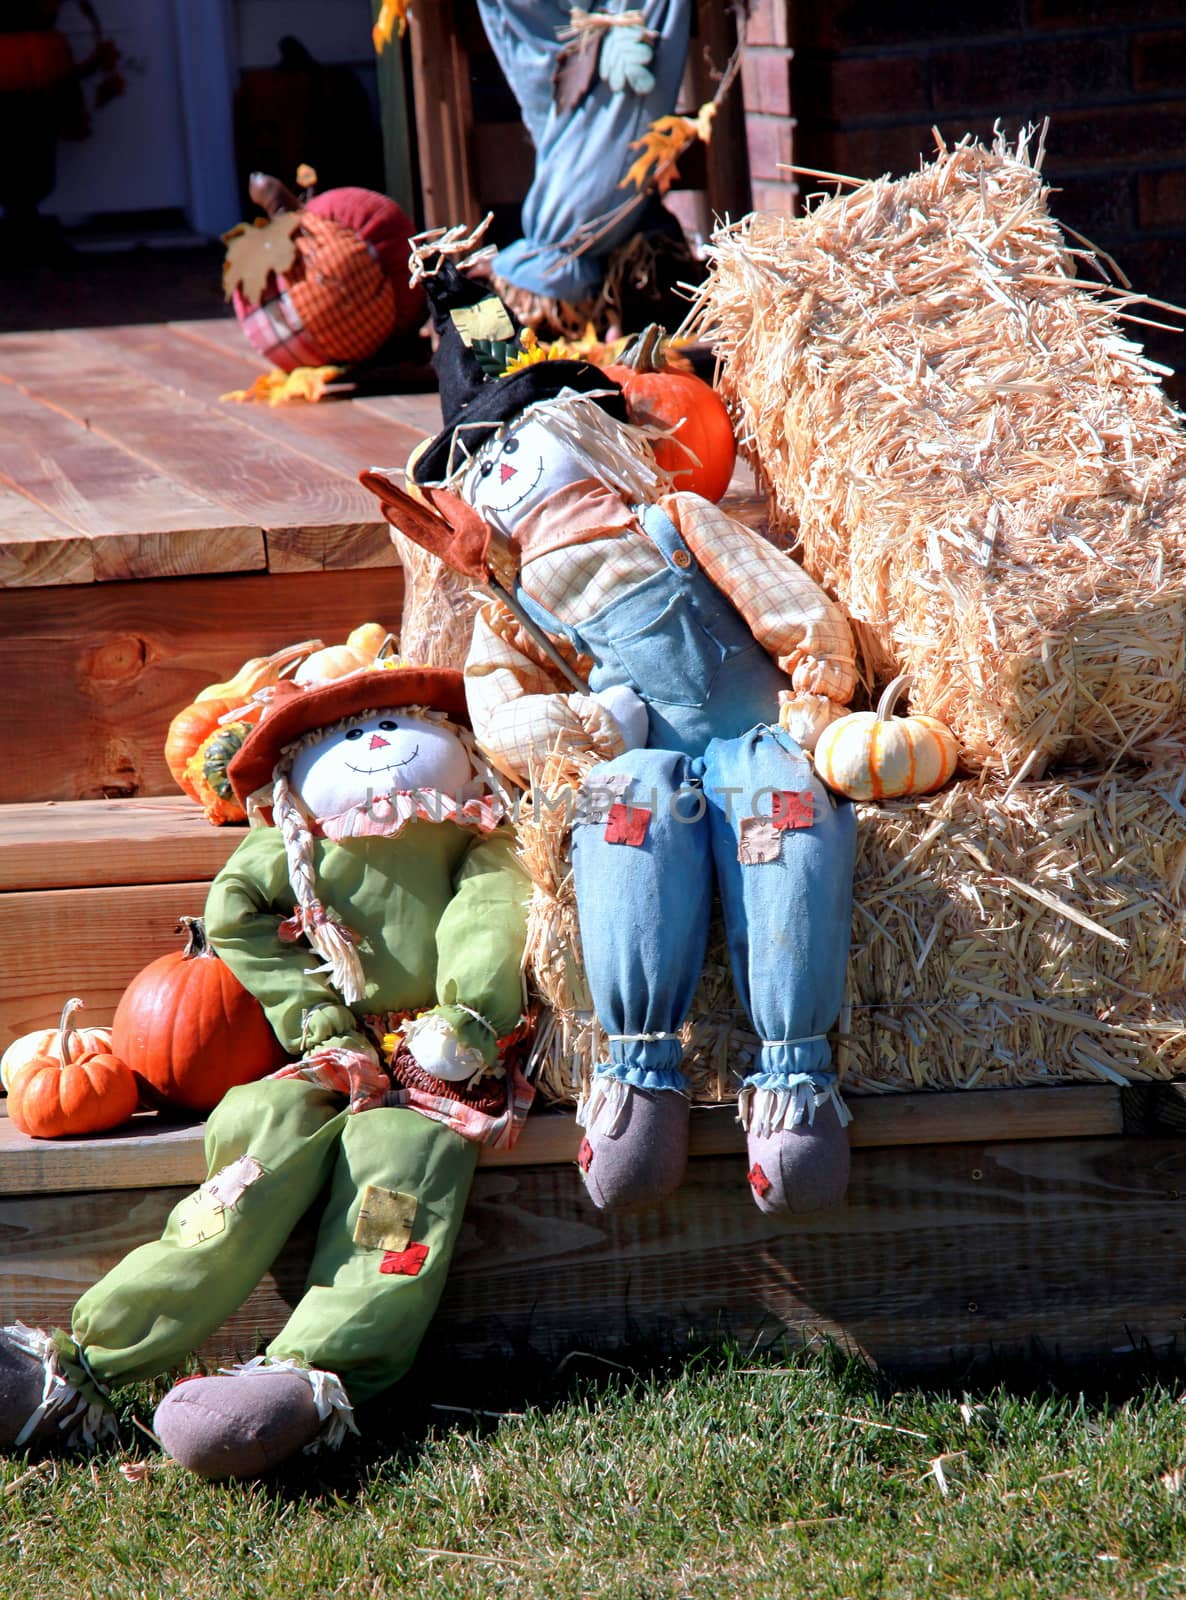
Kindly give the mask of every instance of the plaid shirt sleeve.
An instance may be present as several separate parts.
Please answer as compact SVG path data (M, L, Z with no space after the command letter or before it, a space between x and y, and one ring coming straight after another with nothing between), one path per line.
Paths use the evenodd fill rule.
M593 696L566 690L558 673L503 604L490 599L478 611L465 669L467 700L477 742L493 766L523 785L553 752L576 755L593 754L606 761L627 748L615 721ZM559 639L556 647L583 677L592 664Z
M789 557L760 535L700 496L678 493L665 497L660 504L710 580L746 620L759 644L773 656L799 695L823 696L839 705L847 705L856 686L853 640L845 612Z

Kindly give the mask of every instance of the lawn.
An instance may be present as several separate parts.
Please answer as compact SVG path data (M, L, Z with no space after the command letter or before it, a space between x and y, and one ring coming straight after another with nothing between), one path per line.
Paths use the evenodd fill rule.
M1178 1600L1186 1593L1186 1419L1178 1368L1143 1366L1085 1390L1034 1371L965 1387L897 1386L834 1351L714 1351L675 1361L618 1363L579 1353L547 1371L514 1363L496 1371L419 1372L364 1420L366 1439L334 1457L303 1457L267 1481L246 1485L203 1485L161 1458L130 1419L151 1420L151 1393L129 1393L125 1432L141 1442L87 1461L14 1458L0 1462L0 1595L6 1600L139 1596L252 1600L261 1596L604 1597L608 1600L763 1600L767 1597L966 1597L970 1600L1110 1596Z

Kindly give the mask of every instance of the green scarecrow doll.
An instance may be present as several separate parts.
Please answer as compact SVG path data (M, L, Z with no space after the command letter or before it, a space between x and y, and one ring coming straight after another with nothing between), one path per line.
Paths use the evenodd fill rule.
M293 1061L269 1078L230 1090L206 1127L207 1180L172 1211L160 1239L134 1250L77 1302L70 1330L0 1329L0 1446L47 1440L82 1444L114 1429L108 1389L173 1369L241 1304L268 1270L301 1214L325 1192L306 1292L264 1355L214 1376L180 1380L156 1410L154 1431L175 1460L207 1478L253 1476L300 1450L339 1443L355 1426L352 1407L388 1389L407 1369L439 1301L481 1143L513 1144L533 1094L504 1045L523 1022L522 962L529 888L498 801L479 776L458 672L407 667L362 672L308 689L284 684L230 766L231 781L255 823L210 888L205 917L211 944L262 1006Z

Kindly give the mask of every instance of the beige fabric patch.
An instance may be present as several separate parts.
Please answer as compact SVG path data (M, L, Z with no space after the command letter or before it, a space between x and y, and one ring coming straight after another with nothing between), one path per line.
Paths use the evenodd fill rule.
M353 1243L365 1249L381 1249L398 1252L404 1251L409 1243L418 1205L416 1197L410 1194L369 1185L365 1189L353 1236Z
M226 1211L224 1206L204 1189L200 1189L184 1203L177 1216L177 1227L180 1246L190 1248L222 1233L226 1227Z
M740 819L739 831L738 859L744 865L769 864L778 860L781 852L782 832L776 829L771 818L753 816Z
M227 1209L233 1208L246 1190L262 1176L263 1169L257 1159L245 1154L222 1169L203 1185L205 1192L214 1200Z
M465 345L469 348L476 339L494 341L515 339L514 326L505 307L497 297L490 295L475 305L451 309L449 315Z

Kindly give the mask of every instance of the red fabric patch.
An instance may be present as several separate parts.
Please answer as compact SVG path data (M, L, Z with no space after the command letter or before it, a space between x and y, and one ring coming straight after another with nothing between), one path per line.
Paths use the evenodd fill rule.
M587 1138L583 1138L577 1154L577 1163L582 1173L587 1172L591 1164L594 1152L590 1142Z
M412 1243L402 1251L386 1251L382 1259L379 1269L381 1273L414 1276L418 1275L429 1253L429 1247L422 1243Z
M802 791L776 791L773 796L772 823L777 830L808 828L814 824L814 792L810 789Z
M615 802L609 809L604 837L607 842L638 847L644 843L652 814L651 809L629 806L621 802Z
M755 1163L747 1176L751 1188L759 1198L764 1198L771 1188L772 1184L759 1164Z

